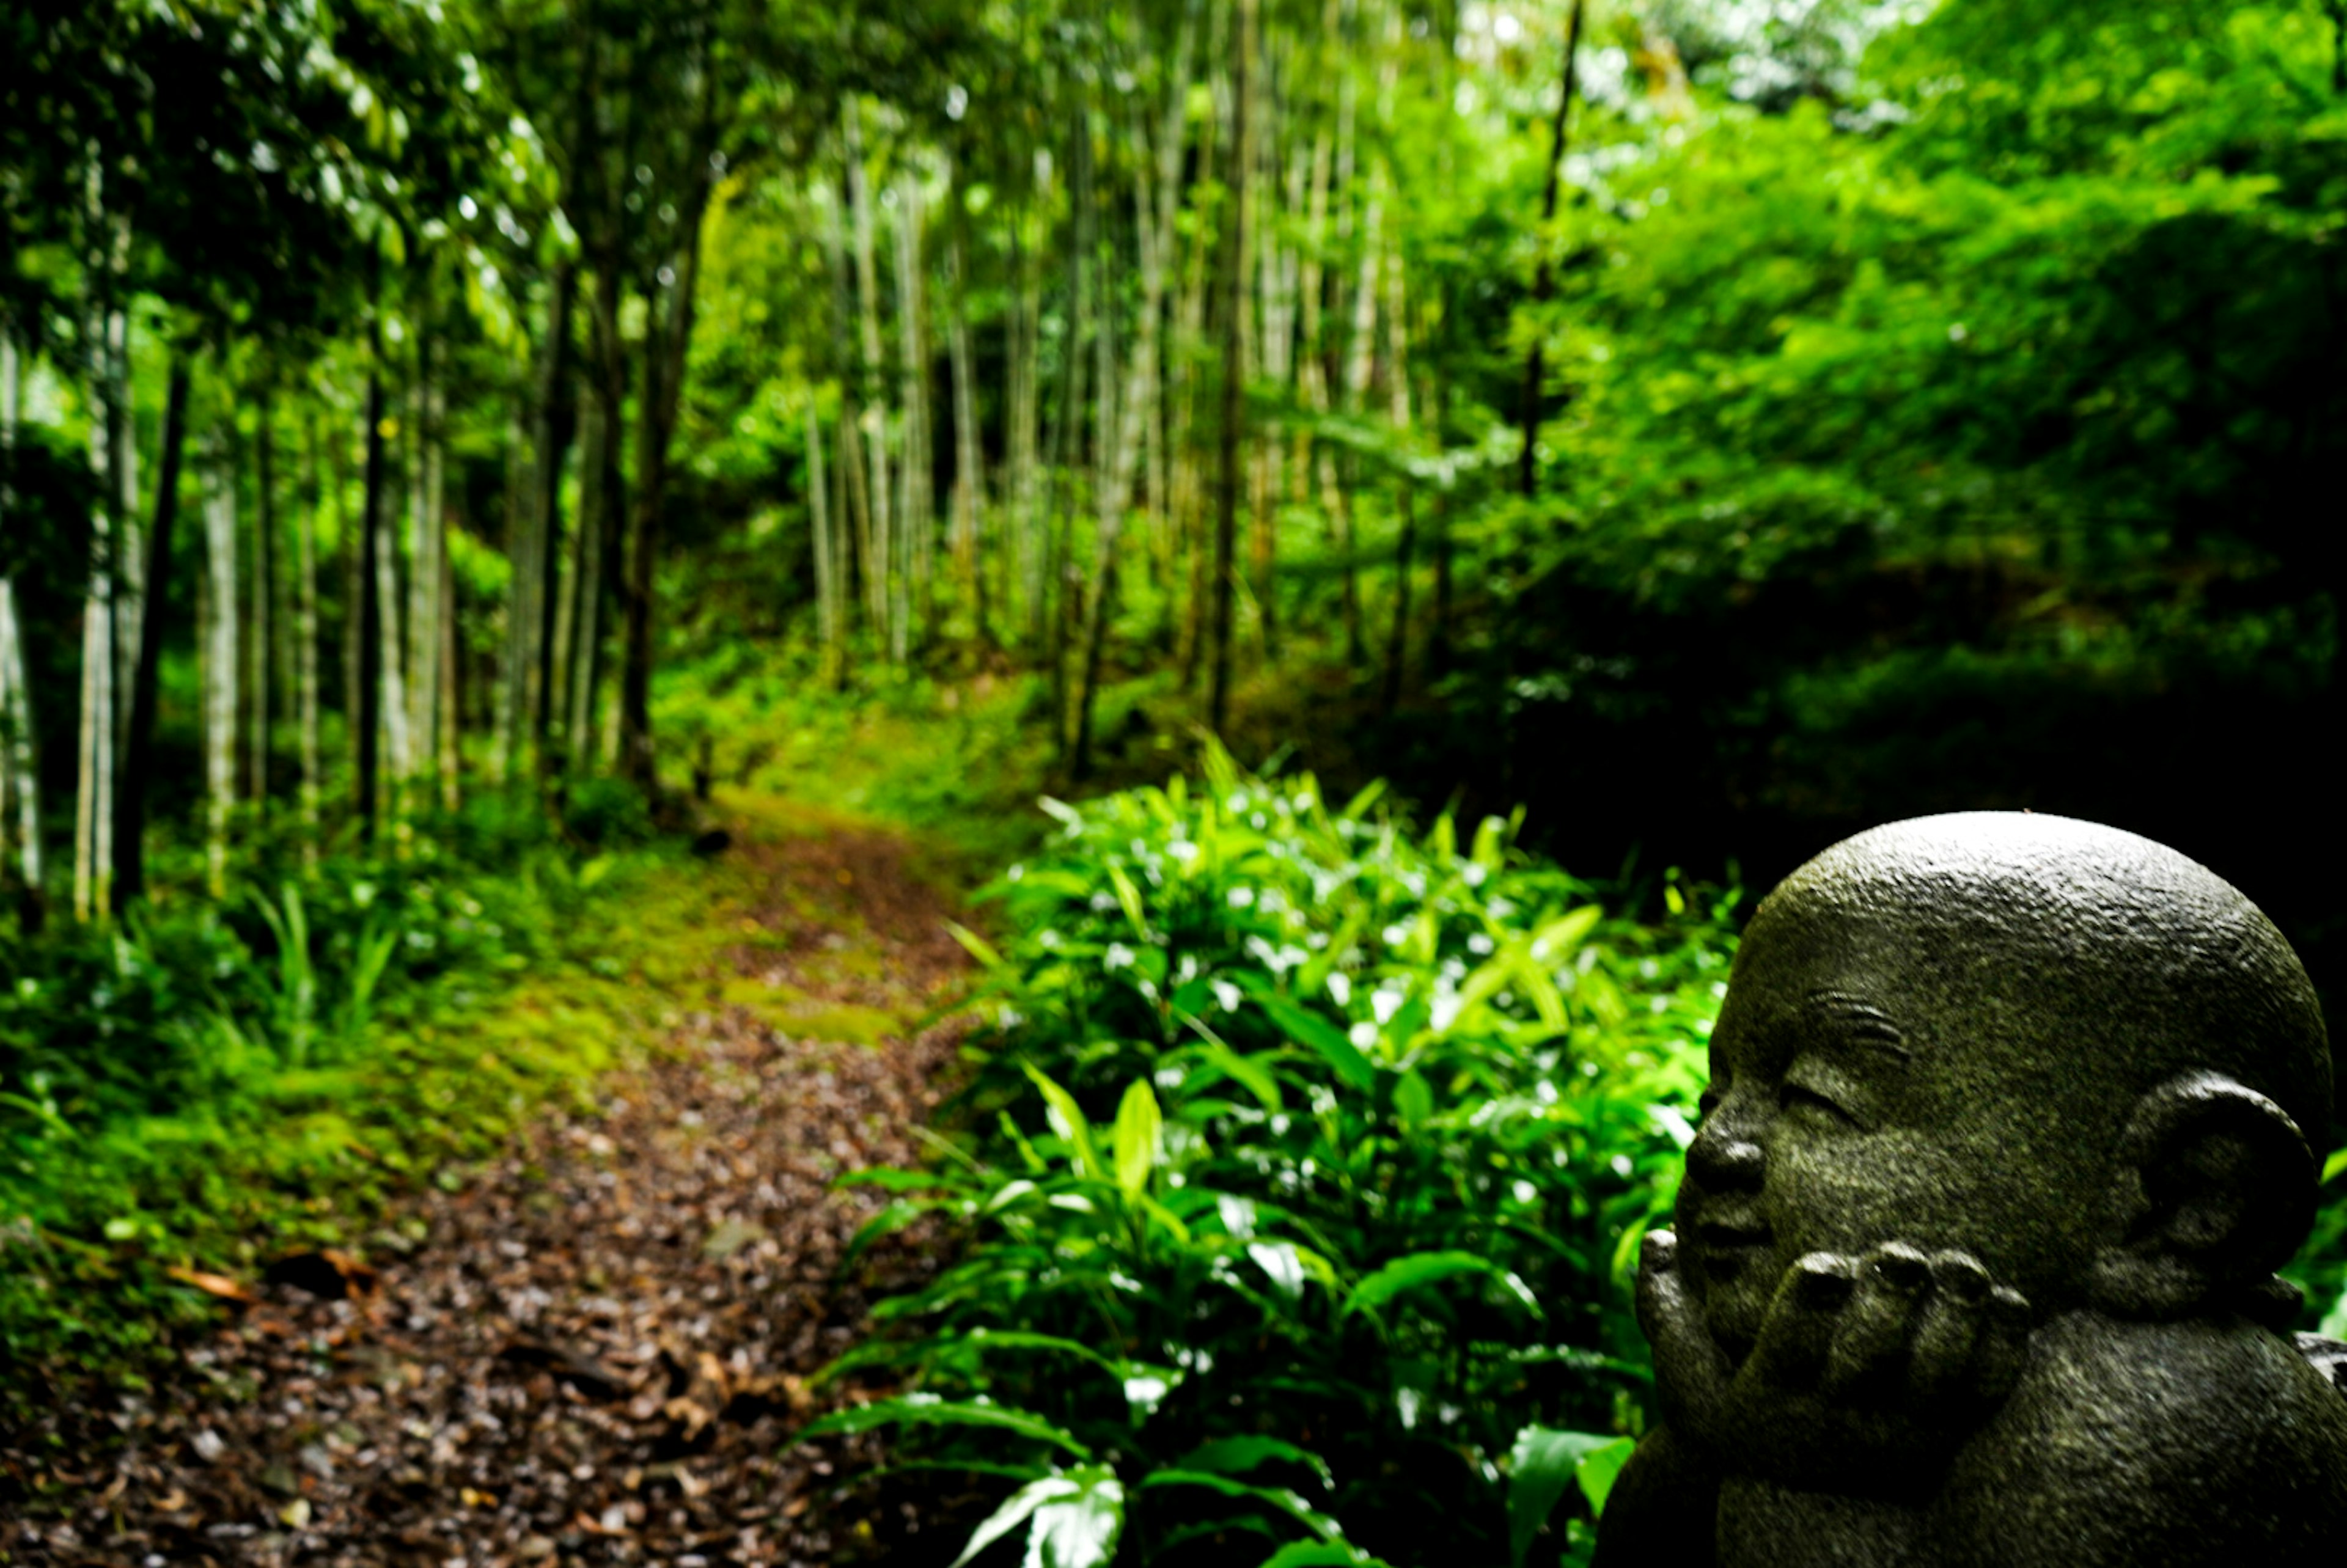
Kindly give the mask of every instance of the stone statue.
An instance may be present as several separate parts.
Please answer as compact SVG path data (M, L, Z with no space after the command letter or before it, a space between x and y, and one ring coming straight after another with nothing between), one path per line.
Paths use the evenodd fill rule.
M2330 1381L2347 1348L2284 1337L2300 1295L2274 1276L2309 1230L2332 1107L2332 1058L2316 996L2287 941L2239 892L2180 854L2124 832L2055 816L1982 812L1895 823L1840 843L1799 870L1761 905L1746 936L1710 1047L1712 1079L1671 1231L1647 1236L1637 1292L1664 1414L1619 1477L1599 1532L1600 1568L1849 1564L1853 1568L2338 1567L2347 1563L2347 1399Z

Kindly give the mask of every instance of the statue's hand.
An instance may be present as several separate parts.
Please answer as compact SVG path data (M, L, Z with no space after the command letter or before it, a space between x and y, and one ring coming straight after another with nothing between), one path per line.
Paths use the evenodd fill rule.
M1639 1318L1655 1349L1659 1397L1667 1420L1711 1454L1724 1471L1830 1491L1873 1491L1927 1486L2009 1393L2025 1357L2029 1307L2019 1293L1993 1284L1976 1260L1958 1251L1930 1254L1893 1242L1857 1257L1817 1252L1796 1261L1780 1282L1750 1354L1737 1367L1721 1351L1679 1274L1676 1236L1660 1231L1646 1238L1638 1287Z

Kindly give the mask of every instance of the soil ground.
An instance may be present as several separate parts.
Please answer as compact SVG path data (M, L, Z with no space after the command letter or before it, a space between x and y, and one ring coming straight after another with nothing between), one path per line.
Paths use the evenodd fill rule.
M64 1411L0 1455L30 1505L0 1522L0 1563L440 1564L454 1568L538 1563L812 1564L882 1553L921 1523L832 1505L834 1468L870 1459L850 1448L793 1449L791 1436L825 1400L807 1380L866 1331L866 1291L907 1282L928 1266L918 1245L890 1245L859 1284L836 1270L847 1241L884 1200L875 1188L834 1188L842 1172L919 1160L918 1140L954 1058L957 1023L921 1024L952 999L966 960L944 927L950 901L909 841L865 825L768 821L737 831L728 869L746 892L698 994L670 999L674 1023L642 1063L599 1084L590 1105L550 1114L450 1191L428 1188L395 1214L365 1260L327 1252L283 1261L210 1336L182 1348L179 1376L108 1410Z

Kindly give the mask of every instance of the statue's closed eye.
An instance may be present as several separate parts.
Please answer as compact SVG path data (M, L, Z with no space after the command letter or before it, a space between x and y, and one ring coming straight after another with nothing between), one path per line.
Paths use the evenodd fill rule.
M1788 1081L1780 1087L1779 1107L1786 1112L1809 1111L1822 1114L1842 1123L1855 1125L1855 1120L1844 1107L1828 1094L1806 1084Z

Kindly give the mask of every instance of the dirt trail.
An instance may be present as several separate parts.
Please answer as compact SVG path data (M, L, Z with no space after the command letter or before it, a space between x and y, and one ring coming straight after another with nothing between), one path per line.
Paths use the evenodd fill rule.
M600 1086L597 1112L549 1117L454 1194L427 1191L393 1218L415 1249L355 1275L313 1256L310 1285L350 1295L332 1301L290 1282L260 1286L261 1300L184 1354L185 1378L121 1407L119 1450L93 1459L34 1441L0 1459L36 1501L0 1525L0 1563L494 1565L573 1563L820 1564L856 1543L827 1539L819 1505L831 1466L786 1444L813 1406L804 1379L859 1337L866 1303L833 1281L843 1245L882 1199L873 1189L829 1190L843 1169L911 1162L955 1034L950 1024L903 1039L964 967L939 895L896 837L853 828L737 846L731 854L757 893L702 996L675 999L684 1017L649 1067Z

